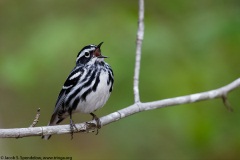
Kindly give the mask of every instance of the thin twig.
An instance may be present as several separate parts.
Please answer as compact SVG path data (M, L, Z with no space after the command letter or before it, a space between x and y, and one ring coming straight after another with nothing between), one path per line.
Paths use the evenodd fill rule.
M38 108L37 113L33 122L30 126L31 127L35 127L39 120L40 116L40 108Z
M230 102L228 100L227 95L224 94L222 97L223 102L228 111L233 112L233 108L231 106Z
M183 104L199 102L200 101L209 100L219 98L221 99L225 94L227 96L231 91L240 87L240 78L227 85L217 89L199 93L183 96L172 98L155 101L151 102L140 103L135 103L132 105L120 110L100 118L100 119L102 126L104 126L121 119L130 116L130 115L144 111L150 110L167 107L170 106L175 106ZM59 125L57 126L34 127L26 128L1 129L0 130L0 138L16 138L34 136L50 135L59 134L67 134L71 133L70 126L68 125ZM78 132L88 133L93 131L96 127L97 126L95 121L89 121L91 122L76 124L77 129L78 127ZM86 125L88 124L96 124L94 125Z
M144 35L144 0L139 0L139 6L138 29L137 33L136 48L136 57L135 62L134 79L133 89L134 93L134 102L136 103L140 102L139 87L139 81L140 67L141 53L142 43Z

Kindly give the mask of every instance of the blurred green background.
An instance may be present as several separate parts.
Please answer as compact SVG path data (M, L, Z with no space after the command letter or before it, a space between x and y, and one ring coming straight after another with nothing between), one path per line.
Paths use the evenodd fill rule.
M43 126L48 123L59 92L66 78L74 66L77 54L82 47L88 44L97 44L103 40L102 52L111 58L106 60L113 68L115 76L114 90L106 106L95 113L100 117L133 104L133 91L132 86L135 54L138 8L138 1L102 1L92 0L88 1L66 0L21 0L0 0L0 128L28 127L33 121L37 108L41 107L41 116L38 126ZM145 35L143 43L140 80L140 93L142 102L151 101L215 89L229 83L240 76L240 0L205 0L199 1L193 0L146 0L145 5ZM229 95L229 99L234 109L232 113L227 111L220 99L166 108L139 113L103 127L97 137L95 133L87 134L75 134L72 141L70 135L54 135L50 141L41 140L39 136L19 139L0 139L0 155L13 156L70 156L74 159L129 159L133 160L144 159L229 159L236 159L240 157L240 90L236 90ZM89 115L78 114L74 116L75 122L82 122L92 119ZM64 123L69 123L68 119Z

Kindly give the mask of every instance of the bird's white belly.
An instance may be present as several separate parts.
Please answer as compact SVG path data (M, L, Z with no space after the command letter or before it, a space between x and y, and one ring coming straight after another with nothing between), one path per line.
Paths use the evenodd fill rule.
M89 94L87 95L86 100L87 101L83 101L79 102L79 103L75 111L75 112L88 113L94 112L96 110L104 106L110 95L110 94L109 90L111 86L107 84L108 76L107 72L102 72L100 76L100 81L95 92L93 91ZM94 83L93 81L92 83Z

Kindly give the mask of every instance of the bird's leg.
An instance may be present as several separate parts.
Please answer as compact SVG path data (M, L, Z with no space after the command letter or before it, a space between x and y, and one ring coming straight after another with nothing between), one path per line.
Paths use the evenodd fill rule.
M72 112L71 111L69 112L70 116L70 125L71 135L71 139L73 139L74 127L78 132L78 130L73 120L72 119Z
M101 121L100 120L95 114L91 113L90 113L92 116L92 120L95 120L97 124L96 128L97 126L97 131L96 136L98 133L98 129L102 128L101 127Z

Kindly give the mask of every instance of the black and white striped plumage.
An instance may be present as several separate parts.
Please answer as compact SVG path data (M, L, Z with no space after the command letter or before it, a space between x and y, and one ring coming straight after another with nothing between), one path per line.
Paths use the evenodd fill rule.
M91 112L93 112L100 108L104 106L108 99L112 91L113 87L114 78L113 76L113 72L111 68L104 60L105 56L102 56L100 48L103 42L98 45L89 45L84 47L78 54L76 61L76 65L68 77L63 86L60 92L56 103L55 108L50 121L48 125L54 125L58 124L67 117L70 116L70 125L74 125L72 122L72 113L78 112L82 113L91 114L94 118L98 118ZM51 135L47 135L42 137L45 139L49 139Z

